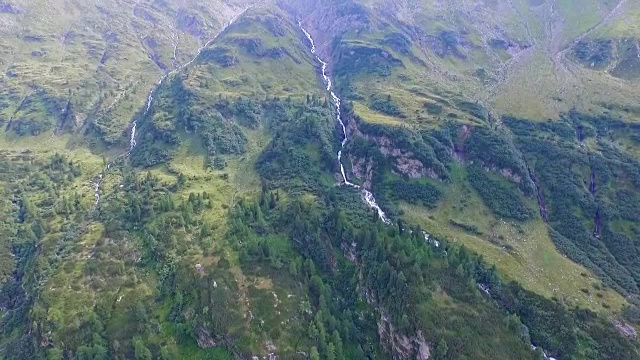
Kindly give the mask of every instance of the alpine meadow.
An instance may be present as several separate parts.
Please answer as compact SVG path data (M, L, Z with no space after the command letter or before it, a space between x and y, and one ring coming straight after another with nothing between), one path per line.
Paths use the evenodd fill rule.
M483 359L640 360L640 102L640 0L0 0L0 243L0 359L93 360L119 359L310 360L479 360Z

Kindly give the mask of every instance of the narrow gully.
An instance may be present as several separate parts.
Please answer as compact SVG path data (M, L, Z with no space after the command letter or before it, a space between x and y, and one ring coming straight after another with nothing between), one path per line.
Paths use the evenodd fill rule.
M262 0L254 3L243 10L235 16L226 24L209 40L202 46L197 51L193 58L187 62L164 74L162 76L150 91L148 96L145 109L141 117L144 118L149 112L154 99L154 95L158 88L162 85L165 80L195 62L205 48L209 46L232 24L247 11L263 1ZM116 160L122 157L128 157L131 152L137 145L136 139L137 131L137 120L133 120L130 125L131 129L129 147L128 151L118 156L108 164L104 170L97 176L92 184L94 188L94 197L96 198L95 207L98 208L101 198L100 188L104 179L104 175L111 167Z
M341 127L343 138L341 142L341 147L337 154L338 161L343 181L346 185L357 189L361 191L362 199L370 208L375 210L382 221L386 224L390 224L391 222L377 203L373 194L368 190L360 186L349 181L346 175L342 159L343 150L348 140L348 133L345 125L342 119L341 108L341 100L332 89L333 85L331 78L327 74L327 62L323 61L320 57L316 55L316 50L315 43L311 35L303 27L300 21L298 21L298 25L309 41L311 45L311 49L310 50L322 67L322 76L326 85L326 89L330 94L335 105L336 109L336 119Z

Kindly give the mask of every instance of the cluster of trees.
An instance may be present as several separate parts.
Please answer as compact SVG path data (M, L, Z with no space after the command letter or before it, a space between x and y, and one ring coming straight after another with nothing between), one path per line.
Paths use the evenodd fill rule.
M476 102L476 103L471 102L461 99L456 99L455 104L458 109L464 111L477 118L481 120L487 120L488 113L486 109L480 104Z
M534 185L530 179L526 164L522 155L506 133L482 127L474 127L469 131L471 132L464 142L464 152L466 157L474 162L478 162L486 167L497 169L499 171L505 169L510 171L516 176L521 179L519 186L523 193L528 196L532 196L535 191Z
M440 178L445 180L450 178L448 165L453 159L451 152L453 147L452 138L452 128L445 125L442 129L417 131L409 128L401 127L391 127L364 121L354 113L352 107L347 105L344 110L346 119L353 119L356 123L360 132L368 136L388 140L394 148L410 154L427 168L431 169ZM347 151L352 152L354 156L361 158L375 154L379 151L379 146L371 141L366 141L360 137L356 137L348 144ZM385 162L383 158L375 160L382 160L381 164Z
M264 123L274 137L255 164L263 182L261 194L240 199L231 209L223 237L212 244L213 229L204 216L214 207L209 193L188 192L189 180L182 175L169 182L127 166L119 167L122 183L104 196L97 212L90 211L94 203L67 190L80 171L74 163L58 155L43 163L0 164L13 173L0 173L0 180L25 179L12 186L8 199L0 204L10 215L0 228L15 256L10 276L0 289L0 307L5 309L0 326L0 348L6 358L59 358L102 359L117 357L141 359L172 359L182 347L211 346L229 349L238 356L260 353L266 340L275 342L282 358L302 351L314 359L361 359L386 357L395 351L390 345L391 337L380 329L391 329L412 339L423 333L435 359L484 358L539 358L529 349L532 342L554 356L564 358L635 358L639 345L620 336L607 320L589 311L567 308L562 302L541 297L503 279L479 257L442 239L430 242L421 228L404 223L396 211L397 223L386 227L361 201L358 193L347 187L336 187L328 174L336 171L335 153L338 148L333 110L325 99L309 96L306 101L223 99L199 109L200 101L178 81L167 90L174 94L155 105L167 114L179 114L179 127L199 135L213 167L223 167L225 154L240 150L237 134L222 125L233 119L248 129ZM606 268L610 254L633 281L635 275L633 235L605 225L600 240L592 236L587 222L577 215L599 210L606 223L616 219L629 222L637 220L634 188L621 187L594 200L586 188L580 166L595 170L601 184L613 184L618 173L634 181L635 164L611 148L603 148L603 159L596 156L586 157L569 148L516 132L516 142L528 158L535 158L535 169L548 200L555 239L568 245L562 249L580 249L581 256L617 284L627 280L615 275L619 268ZM360 132L386 138L403 151L410 152L447 181L457 129L445 126L439 131L419 132L360 123ZM441 196L441 190L430 182L387 179L394 166L371 141L361 138L350 143L347 154L374 161L373 189L382 205L393 206L390 200L401 199L433 206ZM515 184L493 176L476 164L468 168L469 181L495 213L522 220L532 216ZM474 130L476 144L467 143L468 155L483 162L496 158L494 165L522 172L527 168L515 145L495 134ZM142 126L155 126L150 139L143 139L138 160L160 162L167 158L147 155L151 148L178 144L167 121L157 114ZM240 268L245 277L272 279L275 287L299 301L281 299L277 308L264 308L260 296L265 290L238 282ZM72 281L72 290L89 299L79 315L59 305L49 286L58 284L56 277ZM104 235L89 246L91 224L104 224ZM192 264L190 255L197 246L204 250L207 264ZM568 136L566 129L558 127L560 134L550 134L548 139ZM225 136L207 127L221 124ZM176 108L186 103L194 105L189 111ZM590 243L578 242L581 230ZM628 316L637 316L637 308L629 308Z
M405 201L412 204L419 204L424 206L434 208L442 196L442 191L434 185L428 182L422 182L402 180L396 180L387 184L392 197Z
M255 128L261 120L262 108L258 103L245 98L229 99L220 95L212 103L210 99L203 99L196 93L186 87L182 77L176 77L168 84L160 88L158 97L162 99L154 103L146 118L139 121L139 132L145 136L139 143L132 153L132 160L135 165L144 166L152 166L170 160L181 141L181 135L182 131L195 134L210 157L238 154L244 153L247 142L246 128Z
M507 118L505 122L514 133L517 146L532 164L548 206L549 221L553 228L551 235L559 249L572 259L590 268L608 284L623 293L638 293L639 270L635 260L640 253L637 244L638 235L634 226L615 226L616 223L631 223L637 220L637 212L633 204L638 195L637 189L640 184L640 162L601 139L612 139L634 131L625 122L607 117L592 117L573 112L562 121L537 123L524 119ZM599 152L590 152L579 146L579 142L595 136Z
M31 135L36 136L46 131L53 129L56 125L64 125L65 120L70 116L71 109L69 101L70 100L54 96L43 89L38 89L21 100L16 100L20 103L16 112L8 124L6 124L6 130L14 131L19 136Z
M34 158L27 154L21 158L3 155L0 161L0 166L3 170L0 178L4 191L4 200L0 204L3 214L0 226L2 237L0 244L0 308L4 309L0 326L0 346L3 350L3 356L10 358L31 358L35 357L37 336L41 334L40 323L32 323L38 288L46 281L60 264L60 259L73 251L68 241L77 234L77 227L67 226L66 222L71 212L86 208L86 203L77 194L69 193L66 189L82 171L63 155L55 154L46 160ZM37 246L53 232L61 235L44 249ZM60 224L50 225L56 219L61 219ZM82 221L79 217L73 221Z
M383 77L389 76L394 68L403 66L403 61L387 52L385 57L381 55L385 52L383 47L370 46L363 44L357 44L343 41L338 48L334 50L334 66L333 73L336 79L336 83L340 84L344 87L348 87L350 83L350 79L359 74L372 75ZM340 91L341 95L346 92Z
M265 111L264 117L267 125L273 135L273 139L267 146L258 159L256 167L260 175L272 188L285 186L291 190L295 188L307 190L317 190L322 181L324 171L332 171L336 169L336 161L335 156L337 144L334 135L335 124L332 110L325 99L321 99L315 96L307 97L306 103L299 103L288 100L283 101L276 99L263 104Z
M515 185L508 183L506 180L497 178L497 175L493 175L488 172L477 165L472 165L467 168L468 180L471 185L477 192L480 196L485 204L497 215L504 217L523 221L531 218L534 213L522 200L522 196Z
M307 285L314 315L308 315L310 337L305 340L312 354L318 353L321 358L340 358L342 352L348 358L359 358L361 344L385 342L372 332L374 323L359 323L352 318L353 308L369 307L375 313L374 322L386 317L400 333L414 337L419 329L428 335L438 359L481 358L488 353L521 358L535 358L528 345L530 341L555 356L572 358L586 351L597 358L634 357L637 351L636 345L620 336L607 320L588 311L568 308L560 302L545 298L525 290L518 284L505 282L478 257L441 239L439 245L425 242L422 229L399 222L396 226L386 227L369 217L357 220L334 206L326 209L294 199L284 202L277 200L275 196L265 192L260 202L245 202L239 205L233 218L234 229L230 237L241 253L241 265L249 271L266 265L275 272L286 273ZM442 293L460 309L470 309L462 319L455 316L449 306L442 303ZM277 241L265 241L283 234L288 238L295 251L274 245ZM363 347L364 354L371 356L380 349ZM487 298L478 288L478 283L490 290ZM332 340L337 339L332 329L337 329L342 349ZM353 331L361 337L353 344ZM342 326L331 325L331 316ZM363 221L372 225L354 227ZM577 344L589 344L586 350ZM320 196L336 196L327 192ZM372 338L362 338L368 332ZM491 339L482 335L491 333Z
M392 99L391 95L383 96L378 95L374 95L370 97L369 104L370 108L375 110L386 115L404 118L406 116L401 110L397 103Z
M594 67L600 69L608 65L612 58L613 44L611 39L595 39L593 40L582 40L576 43L572 50L572 55L586 67L590 68Z

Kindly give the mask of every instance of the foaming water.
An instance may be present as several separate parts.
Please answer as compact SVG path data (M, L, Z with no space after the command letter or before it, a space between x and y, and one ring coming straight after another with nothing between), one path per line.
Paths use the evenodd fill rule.
M326 85L326 89L330 94L335 105L336 109L336 119L342 130L343 138L341 142L341 149L338 151L337 156L343 181L346 185L357 189L361 191L363 201L371 208L375 210L380 218L385 224L389 224L390 221L384 212L377 203L373 194L366 189L349 181L346 175L342 159L343 150L348 140L348 134L345 123L342 119L341 108L341 100L332 89L333 88L331 79L327 73L327 63L317 56L315 43L312 37L302 26L301 22L298 22L298 25L309 41L311 45L311 53L315 55L316 60L321 64L322 72L322 76Z

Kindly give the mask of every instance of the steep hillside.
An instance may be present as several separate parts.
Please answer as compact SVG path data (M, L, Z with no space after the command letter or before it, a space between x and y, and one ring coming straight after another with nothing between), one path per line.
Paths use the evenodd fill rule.
M597 107L573 102L574 94L586 99L589 91L605 91L603 87L591 86L564 91L564 87L549 86L548 91L559 90L555 101L571 105L552 114L538 111L529 101L537 101L530 88L504 93L518 98L509 100L510 110L499 106L500 94L516 76L526 76L528 82L546 78L545 72L519 66L541 56L563 68L579 66L570 56L583 39L613 24L622 16L633 17L633 11L625 12L626 2L616 4L589 2L578 13L573 2L544 3L493 2L473 3L398 2L389 7L383 2L307 2L292 2L291 12L303 14L305 9L311 9L311 14L302 18L305 25L320 35L319 51L327 57L340 94L348 100L351 113L350 132L366 141L354 141L349 148L353 179L360 179L386 202L387 210L398 214L397 201L408 201L430 207L428 223L455 237L462 237L467 245L494 259L505 272L550 296L565 296L584 305L602 303L606 307L623 302L613 294L603 302L588 291L595 281L586 270L564 259L556 251L544 223L558 214L548 208L545 196L551 196L552 180L538 182L536 177L548 175L529 154L521 140L512 133L519 122L514 120L505 128L502 117L533 112L535 121L551 115L556 124L527 125L535 139L550 139L549 131L561 132L578 156L592 156L601 151L598 145L583 141L581 120L604 123L612 121L630 130L629 138L599 131L600 145L607 137L616 151L631 157L627 174L633 178L637 146L634 141L636 126L621 124L635 121L634 109L615 105L616 96L634 96L635 89L630 88L607 97L597 96ZM603 247L602 256L609 259L597 266L586 260L578 261L600 274L618 261ZM528 246L518 240L524 224L536 228ZM501 176L475 179L483 175L467 165L478 162L487 171ZM596 210L582 210L585 227L594 221ZM416 199L417 185L426 187L424 201ZM608 76L608 86L632 86ZM630 280L606 281L619 290ZM589 194L588 177L576 184L584 189ZM503 219L516 219L512 225L502 226ZM411 207L413 219L420 218L417 208ZM466 193L477 193L480 197L470 201ZM550 148L540 149L539 155L545 157ZM506 195L504 201L494 198L501 192ZM611 184L615 192L626 186ZM605 155L611 162L620 161L612 155ZM574 74L581 82L590 77ZM465 232L466 225L477 230ZM579 24L573 21L578 15L581 20ZM565 248L564 255L574 253Z
M635 327L640 323L640 246L640 133L632 100L637 95L633 44L637 41L635 1L506 0L462 1L403 0L153 1L47 1L0 1L1 116L6 130L0 137L0 313L0 352L3 358L92 359L523 359L637 359L640 353Z
M79 2L57 1L34 2L12 0L3 4L0 14L0 79L2 90L0 97L0 118L6 130L22 135L34 135L53 130L57 133L93 131L108 144L117 143L126 138L122 136L134 113L144 103L150 88L163 74L186 62L194 56L196 50L216 34L224 24L249 5L249 1L212 1L196 4L179 1L142 2L138 1Z
M427 121L437 118L420 106L425 100L458 97L481 104L494 112L535 119L556 118L574 108L582 112L598 115L609 112L625 115L620 109L635 107L638 68L633 62L637 38L634 34L633 20L638 4L633 1L521 1L444 2L426 1L398 1L389 6L383 1L345 2L291 1L293 10L307 19L308 25L320 38L319 51L327 51L337 45L346 50L356 46L362 51L366 46L374 58L376 53L388 63L384 66L389 73L384 82L370 73L351 84L356 96L368 99L375 92L395 95L405 109L406 120ZM601 71L593 71L594 57L615 56L614 64L598 60ZM615 54L606 48L609 42L615 45ZM412 101L418 88L420 102ZM597 37L604 43L599 50ZM329 43L335 38L342 39L337 43ZM598 56L598 51L612 53ZM310 9L312 16L303 15Z

